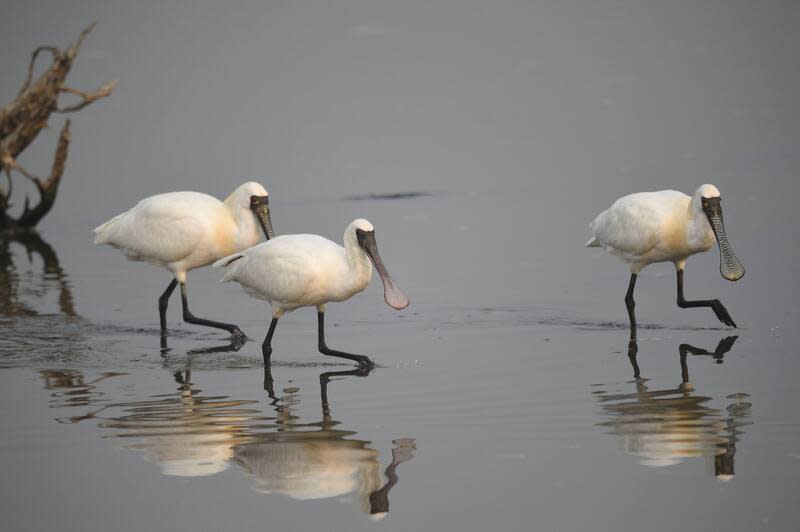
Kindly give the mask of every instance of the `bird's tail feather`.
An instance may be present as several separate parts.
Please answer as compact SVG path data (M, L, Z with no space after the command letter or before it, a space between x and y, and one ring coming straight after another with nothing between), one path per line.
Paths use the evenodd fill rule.
M93 231L95 235L94 243L99 245L108 243L112 236L113 232L111 230L121 218L122 218L129 213L125 212L114 217L106 222L95 228Z
M244 258L245 255L242 253L235 253L237 254L230 255L222 258L214 262L212 266L216 268L225 268L237 260Z
M216 268L221 268L225 270L225 274L222 279L222 282L226 282L231 281L235 273L236 268L232 266L238 261L246 257L245 253L237 253L220 259L214 262L212 266Z

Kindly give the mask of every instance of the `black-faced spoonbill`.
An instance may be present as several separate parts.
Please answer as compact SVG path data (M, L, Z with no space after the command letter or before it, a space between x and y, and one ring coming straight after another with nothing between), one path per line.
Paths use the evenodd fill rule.
M287 312L301 307L316 306L318 314L318 350L325 355L347 358L367 367L374 365L368 357L328 349L324 337L324 318L325 304L332 301L344 301L366 288L372 276L372 261L383 283L385 302L397 310L407 307L410 301L395 284L383 264L378 252L373 225L365 219L356 219L346 228L343 239L344 247L320 236L311 234L283 235L215 262L213 266L225 269L224 282L237 281L250 296L270 302L273 310L273 318L262 347L265 364L269 364L272 351L271 342L278 320Z
M719 190L714 185L706 184L698 188L692 197L677 191L668 190L632 194L621 198L589 224L594 236L586 243L586 247L602 247L610 253L629 265L631 272L628 290L625 298L630 320L632 340L636 338L636 325L633 294L638 273L647 265L658 262L673 262L677 270L677 303L680 308L710 307L721 322L732 327L737 326L719 299L687 301L683 293L683 276L686 260L690 255L709 250L716 239L720 252L720 271L723 277L732 281L738 281L745 273L744 268L734 254L726 236L723 220Z
M95 244L107 244L120 250L131 260L148 262L165 268L175 276L159 299L160 326L162 335L166 335L166 311L169 297L180 282L184 322L227 330L236 338L244 338L242 331L235 325L195 317L188 309L186 282L187 272L210 264L220 258L255 245L260 240L259 225L268 240L274 236L269 211L267 190L256 182L248 182L241 185L223 201L202 193L188 191L165 193L145 198L130 210L115 217L95 229Z

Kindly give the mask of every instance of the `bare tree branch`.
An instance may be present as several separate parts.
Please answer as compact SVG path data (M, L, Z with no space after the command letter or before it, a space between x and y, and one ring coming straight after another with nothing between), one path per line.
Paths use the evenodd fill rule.
M8 198L10 198L13 192L13 181L11 177L10 170L9 168L5 168L4 174L6 175L8 183L8 189L5 194L0 190L0 212L5 212L8 207Z
M8 191L0 191L0 231L8 229L29 228L35 226L52 208L64 169L70 138L70 121L66 122L61 132L50 175L47 180L41 180L18 163L18 157L37 137L41 130L47 127L50 115L55 112L62 113L77 112L98 100L109 96L117 85L116 80L107 83L92 91L82 91L65 85L66 79L83 42L96 24L92 23L82 31L77 40L64 51L54 46L39 46L32 54L25 80L15 100L0 109L0 172L4 172L9 182ZM32 208L26 199L23 214L18 219L9 215L10 199L13 189L12 170L21 174L32 181L36 186L40 196L38 204ZM49 52L52 56L52 64L33 82L33 77L36 60L41 52ZM61 94L70 94L81 98L78 103L60 107L57 100Z
M25 208L21 216L18 218L17 223L26 227L34 227L50 210L55 201L57 192L66 162L70 138L70 129L71 121L67 119L61 131L50 175L47 179L43 181L33 175L31 178L36 185L40 196L39 203L32 209L30 209L26 198Z
M36 184L40 179L28 171L9 155L5 155L2 160L3 164L7 170L14 170L21 174ZM10 183L10 172L8 176Z
M72 94L82 97L82 101L80 103L64 108L57 109L57 112L61 113L65 113L78 111L97 100L103 98L108 97L116 86L119 80L113 80L103 85L96 90L90 92L82 91L67 87L61 87L60 92Z
M78 40L72 45L70 47L65 54L70 61L71 61L76 57L83 42L88 35L94 28L96 25L96 21L93 22L83 30L79 36Z
M58 58L60 52L58 48L54 46L41 46L33 51L29 65L26 79L19 91L17 97L21 96L30 85L33 75L34 68L37 57L41 51L47 51L51 53L54 61Z

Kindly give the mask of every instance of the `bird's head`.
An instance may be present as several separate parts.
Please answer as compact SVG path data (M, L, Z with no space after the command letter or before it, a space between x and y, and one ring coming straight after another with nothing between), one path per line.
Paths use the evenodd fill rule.
M246 182L238 187L233 194L236 198L236 203L243 208L247 208L251 210L258 221L267 240L275 237L272 226L269 207L269 195L266 189L260 184L256 182Z
M720 252L720 273L726 280L737 281L745 275L745 269L733 252L726 235L722 212L720 192L714 185L704 184L697 189L692 200L695 209L701 210L706 217L717 240Z

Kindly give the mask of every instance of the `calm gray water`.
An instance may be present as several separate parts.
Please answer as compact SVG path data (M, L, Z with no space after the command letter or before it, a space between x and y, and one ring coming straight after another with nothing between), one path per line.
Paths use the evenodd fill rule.
M13 98L33 46L69 42L91 18L100 20L70 78L81 89L120 77L115 95L75 116L70 157L59 200L36 237L0 243L0 451L3 530L560 530L794 530L800 513L800 417L797 413L798 240L796 230L800 82L796 59L800 14L793 4L618 2L346 2L334 3L172 3L150 7L121 2L17 3L4 7L4 19L13 20L0 48L2 101ZM274 339L273 368L265 374L259 349L271 312L208 269L190 273L189 288L195 314L238 323L253 340L235 351L222 333L182 324L177 298L171 303L169 345L160 346L156 300L170 279L165 273L91 244L91 228L151 193L191 188L222 196L251 177L269 187L276 233L316 232L338 241L352 218L372 220L384 261L413 304L399 313L384 305L378 281L349 302L328 305L329 345L370 355L379 365L368 377L316 352L314 311L300 310L283 319ZM717 250L689 259L686 275L687 298L721 298L741 329L722 328L710 310L676 308L674 268L663 264L645 269L637 286L638 356L629 360L624 299L627 269L601 250L584 248L590 220L621 194L667 187L690 192L706 181L721 189L728 235L748 274L735 284L719 277ZM53 131L30 148L23 161L35 173L46 174L61 118L53 119ZM405 199L370 199L371 194L422 192Z

